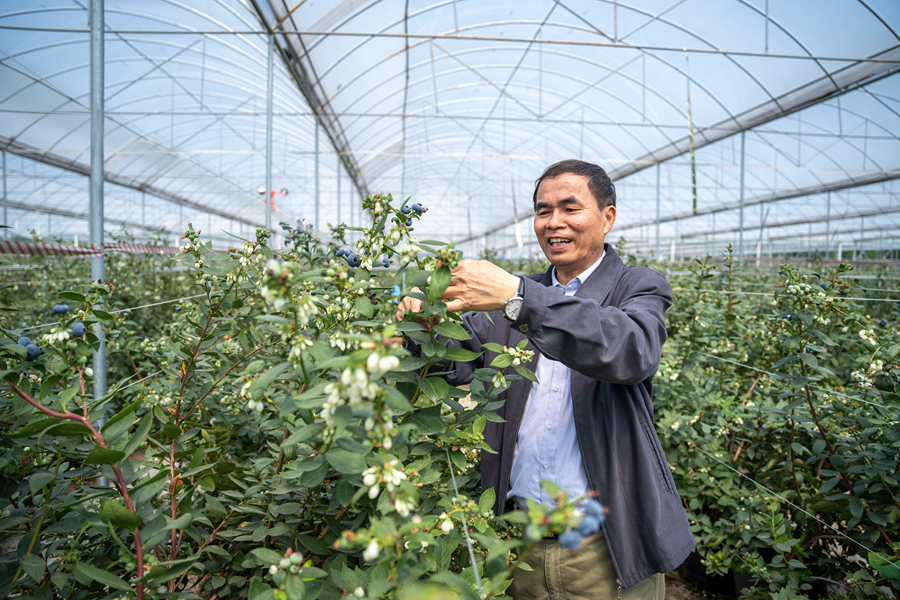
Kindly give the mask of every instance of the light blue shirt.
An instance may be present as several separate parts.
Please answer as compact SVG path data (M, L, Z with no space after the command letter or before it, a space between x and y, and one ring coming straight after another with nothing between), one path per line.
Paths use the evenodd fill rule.
M529 499L544 504L553 504L552 500L539 483L543 480L551 480L568 493L570 500L587 494L589 487L577 441L574 417L570 369L559 362L551 360L539 354L535 372L538 379L532 386L523 415L516 442L507 498ZM555 287L564 288L566 297L574 295L585 281L598 267L605 256L605 251L598 261L564 286L557 280L555 267L552 273L552 282Z

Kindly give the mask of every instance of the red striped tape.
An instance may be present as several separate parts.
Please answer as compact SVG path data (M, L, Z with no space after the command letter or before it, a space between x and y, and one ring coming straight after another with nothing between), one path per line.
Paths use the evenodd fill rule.
M156 254L175 255L180 253L179 248L167 246L154 246L141 244L119 243L104 243L101 250L95 246L89 247L83 247L16 241L0 241L0 254L12 254L51 257L68 257L87 258L100 257L105 253L120 252L138 254Z

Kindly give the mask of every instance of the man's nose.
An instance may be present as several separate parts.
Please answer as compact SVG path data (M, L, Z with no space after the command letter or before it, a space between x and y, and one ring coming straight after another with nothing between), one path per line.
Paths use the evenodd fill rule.
M565 226L562 213L554 210L551 214L547 224L548 229L558 229Z

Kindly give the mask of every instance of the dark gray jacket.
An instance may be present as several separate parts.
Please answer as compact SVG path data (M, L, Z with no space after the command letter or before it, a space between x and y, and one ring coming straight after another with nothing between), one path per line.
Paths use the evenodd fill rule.
M631 587L652 574L677 569L694 547L691 530L653 424L652 384L666 336L664 312L672 303L671 287L660 273L644 267L627 267L607 243L605 258L574 296L566 297L562 289L552 287L551 272L526 277L524 299L518 320L511 324L498 310L490 314L493 324L484 313L465 313L463 324L473 339L465 342L447 340L447 344L481 352L483 342L512 346L528 337L530 347L570 368L576 432L588 482L610 514L603 528L615 568L623 587ZM488 423L484 433L487 442L498 454L482 453L482 487L498 492L494 511L500 515L509 508L505 500L518 430L531 387L525 379L513 383L501 397L508 401L497 412L506 423ZM481 360L448 365L454 372L446 379L456 385L471 382L474 369L490 364L496 354L487 351Z

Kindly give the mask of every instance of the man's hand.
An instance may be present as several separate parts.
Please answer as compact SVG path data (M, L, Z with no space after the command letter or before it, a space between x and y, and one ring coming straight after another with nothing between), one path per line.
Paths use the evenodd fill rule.
M406 296L400 301L394 318L398 321L402 321L406 312L420 313L422 310L423 302L417 298ZM438 323L441 320L437 317L434 318L431 324L427 319L423 317L414 318L414 322L421 324L430 331L433 323ZM418 288L413 288L411 292L425 293Z
M459 262L458 268L452 270L452 281L442 297L447 302L448 310L453 312L476 311L489 311L501 309L508 300L516 295L519 287L519 278L488 261L466 259Z

